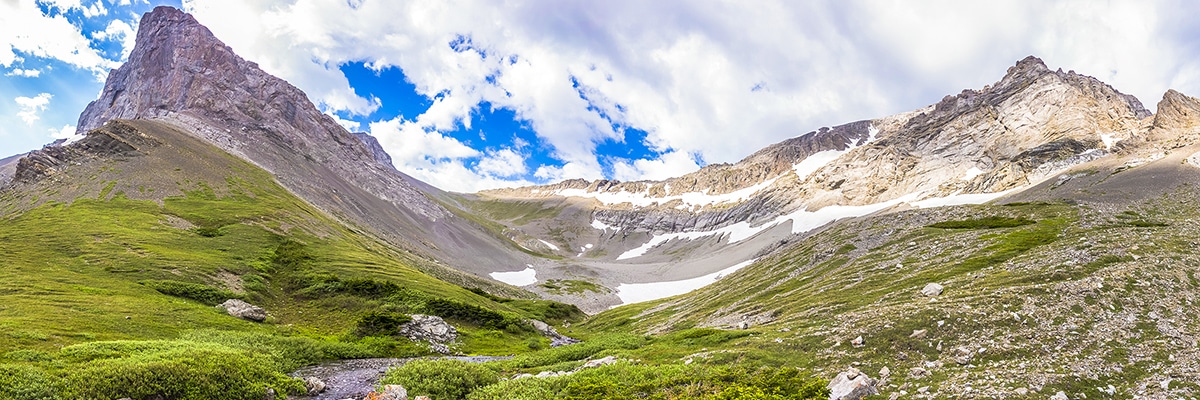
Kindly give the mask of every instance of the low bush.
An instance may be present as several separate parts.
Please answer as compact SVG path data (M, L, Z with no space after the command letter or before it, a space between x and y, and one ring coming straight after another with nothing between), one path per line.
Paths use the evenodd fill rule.
M450 359L441 359L437 360L415 360L388 371L380 384L399 384L407 389L409 396L429 396L434 399L447 400L466 399L468 394L481 387L496 384L499 380L496 372L480 364Z
M648 339L644 336L623 334L611 334L592 338L584 342L551 348L534 352L516 355L512 359L496 363L490 363L491 366L505 370L524 368L532 368L586 359L606 350L628 350L640 348L648 343Z
M413 320L410 316L398 313L379 310L372 310L359 317L356 323L355 334L360 337L375 336L390 336L396 334L400 326Z
M449 319L453 319L474 324L483 327L498 329L504 329L511 323L517 321L510 321L504 314L478 306L440 298L431 298L426 301L425 308L428 313Z
M52 375L39 368L33 366L0 364L0 399L15 399L44 400L56 399L57 389Z
M950 221L945 221L929 225L928 227L946 229L989 229L1015 227L1033 224L1037 221L1024 218L1018 218L995 216L990 216L984 218Z
M739 366L677 365L638 365L619 363L612 365L584 370L570 375L541 379L517 379L505 381L476 390L467 397L472 400L527 399L566 399L631 398L695 399L730 400L736 399L777 400L822 399L828 397L827 382L810 376L795 368L758 368Z
M229 299L243 299L243 296L230 291L216 288L208 285L202 284L169 280L143 280L138 283L149 287L161 293L172 296L195 300L207 305L214 306L223 302Z

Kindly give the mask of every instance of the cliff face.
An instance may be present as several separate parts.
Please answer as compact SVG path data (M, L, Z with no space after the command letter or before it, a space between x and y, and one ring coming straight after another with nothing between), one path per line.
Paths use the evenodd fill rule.
M81 133L91 130L113 119L155 119L174 124L273 173L281 184L325 211L356 226L365 227L394 244L469 270L482 268L484 260L503 265L524 266L526 257L506 242L446 209L413 184L415 180L396 171L383 151L368 138L357 138L315 107L301 90L259 69L255 63L242 59L190 15L171 7L159 7L142 17L136 42L127 63L110 73L101 96L84 110L77 124Z

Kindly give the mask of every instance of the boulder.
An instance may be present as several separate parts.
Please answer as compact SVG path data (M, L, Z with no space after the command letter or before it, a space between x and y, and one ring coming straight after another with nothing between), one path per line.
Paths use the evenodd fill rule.
M1069 400L1068 396L1063 391L1059 391L1054 395L1049 398L1052 400Z
M539 320L531 319L525 321L542 334L544 336L551 339L551 347L555 347L572 344L581 342L580 340L568 337L560 334L551 325Z
M315 395L324 391L327 385L320 379L315 377L308 377L304 379L305 385L306 390L309 395Z
M262 308L238 299L229 299L217 306L215 306L226 311L229 315L248 320L257 322L261 322L265 320L267 316L266 311Z
M863 337L859 336L857 337L851 341L851 345L854 347L861 347L865 346L865 341Z
M935 283L928 283L921 291L922 294L929 297L933 297L942 294L944 288L942 285Z
M445 354L449 354L450 350L446 344L457 340L457 330L440 317L428 315L415 314L411 316L411 321L400 326L398 333L407 338L414 341L424 341L429 342L433 350Z
M830 395L830 400L857 400L862 399L867 396L879 394L877 387L876 388L877 381L869 377L865 374L854 368L850 368L845 372L840 373L829 383Z
M609 356L602 358L588 361L579 368L580 369L593 368L616 363L617 359L615 356Z

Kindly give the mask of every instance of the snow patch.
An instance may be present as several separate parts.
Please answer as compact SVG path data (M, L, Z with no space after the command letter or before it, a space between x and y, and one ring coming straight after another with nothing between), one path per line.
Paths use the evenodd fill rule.
M521 271L511 272L494 272L489 274L489 276L498 281L506 283L515 286L525 286L537 283L536 272L532 267L532 265L527 265L527 268Z
M1192 165L1198 167L1200 167L1200 152L1196 152L1191 155L1187 158L1187 162Z
M946 206L969 204L981 204L1003 196L1018 189L1011 189L1006 191L990 193L966 194L955 194L950 196L938 198L932 198L909 203L917 208L928 208Z
M619 231L620 227L609 225L601 221L597 220L593 220L590 225L595 229L605 231L612 230Z
M863 145L874 141L879 131L874 125L868 127L869 137L859 145L853 142L847 143L847 148L843 150L825 150L810 155L793 166L793 170L796 174L799 180L803 180L813 173L852 150Z
M1112 146L1121 140L1120 138L1116 138L1113 134L1100 134L1101 141L1105 146L1105 150L1111 150Z
M981 175L985 172L977 167L973 167L966 171L966 172L962 178L959 178L964 181L969 181L980 175Z
M551 249L555 251L560 251L559 247L551 243L544 240L538 239L539 243L540 242Z
M756 260L752 259L734 265L713 273L698 277L682 280L674 281L628 284L621 284L616 288L617 294L623 305L660 299L689 292L711 284L724 277L751 264Z

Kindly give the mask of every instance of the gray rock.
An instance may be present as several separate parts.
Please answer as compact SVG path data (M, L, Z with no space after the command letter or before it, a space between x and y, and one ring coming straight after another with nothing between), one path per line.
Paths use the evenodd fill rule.
M937 283L928 283L921 291L922 294L929 297L933 297L942 294L944 287Z
M830 400L858 400L867 396L879 394L876 387L877 381L871 378L854 368L850 368L845 372L838 374L827 386L830 390Z
M616 363L617 359L615 356L609 356L602 358L588 361L576 370L582 369L593 368L606 365L610 365Z
M1052 400L1069 400L1068 396L1063 391L1059 391L1054 395L1049 398Z
M385 385L382 391L375 391L368 393L364 400L408 400L407 390L402 385Z
M265 320L267 316L266 311L262 308L238 299L230 299L215 307L221 308L226 311L229 315L248 320L257 322L261 322Z
M863 337L859 336L857 337L851 341L851 345L854 347L861 347L865 346L865 341Z
M914 367L909 370L909 377L913 379L918 379L926 377L932 374L926 369L921 367Z
M457 330L440 317L428 315L416 314L411 316L413 320L400 327L398 333L407 338L414 341L425 341L429 343L434 351L444 354L450 353L450 349L446 344L457 340Z
M1018 388L1014 390L1014 393L1019 396L1025 396L1029 394L1029 390L1027 388L1021 387L1023 388Z
M275 400L277 396L277 395L276 391L272 388L267 388L264 395L264 400Z
M323 392L326 388L327 385L320 379L316 377L308 377L304 379L305 385L308 395L314 395Z
M958 347L954 349L954 353L951 358L958 364L965 365L969 364L974 354L975 353L964 347Z
M927 333L927 329L921 329L919 330L914 330L912 334L909 336L910 338L921 339L925 337Z
M551 339L551 347L555 347L572 344L581 342L580 340L568 337L560 334L551 325L539 320L531 319L526 321L544 336Z

